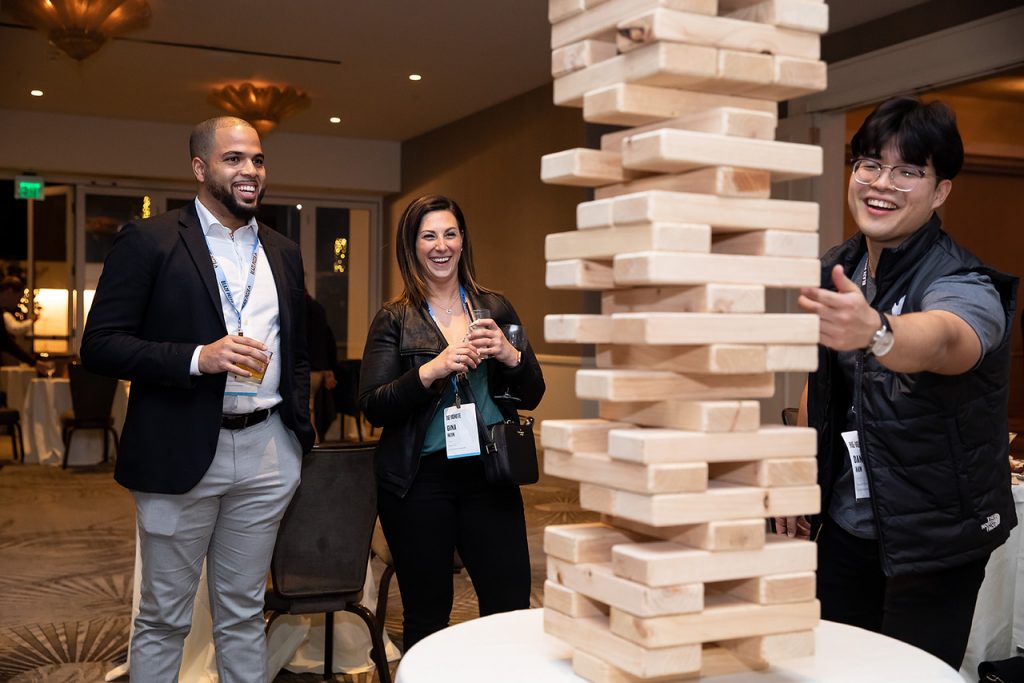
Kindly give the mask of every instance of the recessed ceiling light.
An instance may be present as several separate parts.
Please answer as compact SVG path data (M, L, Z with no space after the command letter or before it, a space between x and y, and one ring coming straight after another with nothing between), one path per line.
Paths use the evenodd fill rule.
M332 124L336 124L341 122L341 118L337 116L331 116L329 120Z
M45 94L42 90L34 89L30 91L30 95L31 95L35 97L41 97Z
M296 209L301 211L303 207L304 206L300 203L298 204L296 204Z
M418 74L411 74L407 77L412 81L420 81L422 78L422 76Z

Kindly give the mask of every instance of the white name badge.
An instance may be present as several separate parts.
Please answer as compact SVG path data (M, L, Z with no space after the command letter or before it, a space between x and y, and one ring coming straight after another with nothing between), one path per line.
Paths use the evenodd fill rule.
M253 397L257 395L258 385L248 381L245 381L237 376L229 372L227 378L224 395L227 396L244 396Z
M848 450L853 474L855 495L857 500L869 499L871 496L866 472L864 464L862 460L861 451L858 434L856 430L841 433Z
M452 406L444 410L444 422L446 449L448 459L453 459L480 455L479 435L476 418L476 409L473 403L465 403L458 407Z

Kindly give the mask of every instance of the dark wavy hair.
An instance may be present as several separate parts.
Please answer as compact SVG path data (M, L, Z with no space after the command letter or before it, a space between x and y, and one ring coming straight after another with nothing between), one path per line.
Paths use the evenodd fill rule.
M471 241L462 210L453 199L437 194L423 195L412 201L405 209L398 223L396 234L396 249L397 261L404 285L404 291L396 300L405 301L417 307L424 305L428 291L427 280L422 266L418 259L416 246L421 223L427 214L437 211L450 211L455 218L462 237L462 249L458 264L458 276L460 284L470 293L479 294L490 291L480 286L477 282Z
M893 142L902 159L911 164L925 166L930 158L935 168L938 179L953 179L962 168L964 157L963 143L957 126L955 113L944 103L936 101L925 104L916 98L904 96L885 101L869 115L851 141L851 152L854 159L862 157L879 158L882 150L888 143Z

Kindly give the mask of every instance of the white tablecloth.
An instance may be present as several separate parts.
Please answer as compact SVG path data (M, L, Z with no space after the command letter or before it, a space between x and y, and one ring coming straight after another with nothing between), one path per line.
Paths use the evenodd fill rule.
M66 378L36 378L31 380L21 408L21 420L24 432L25 454L25 463L39 463L58 466L62 464L64 446L61 433L61 419L63 414L72 409L70 383ZM103 433L99 430L76 430L72 440L69 465L95 464L102 460L103 450ZM127 408L129 384L120 380L114 399L112 410L115 431L120 435ZM110 458L114 456L113 438L109 440Z
M429 636L409 651L399 666L396 683L481 683L580 683L584 681L572 672L570 647L543 632L543 609L534 609L495 615L459 624ZM733 674L706 680L721 683L864 683L875 681L910 683L960 683L961 678L954 670L930 654L894 639L846 625L823 621L816 630L816 656L791 659L762 672Z
M38 376L34 368L23 366L5 366L0 368L0 391L7 393L7 407L21 410L31 381Z

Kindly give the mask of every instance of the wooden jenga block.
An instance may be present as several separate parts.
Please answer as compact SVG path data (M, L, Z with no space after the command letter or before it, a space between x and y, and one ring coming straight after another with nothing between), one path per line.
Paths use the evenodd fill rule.
M829 12L827 4L820 0L756 0L755 4L724 11L724 16L735 19L762 23L775 26L820 34L824 34L828 29ZM724 5L720 2L720 12Z
M700 114L708 110L723 107L733 107L738 109L762 111L777 115L777 103L761 99L723 95L623 83L618 83L601 89L589 92L584 96L583 109L584 120L591 123L630 126L646 125L691 114Z
M541 444L544 449L548 448L570 452L606 452L608 447L608 433L614 429L628 429L632 427L629 423L599 419L549 419L541 422Z
M710 463L709 477L715 480L745 485L765 487L804 486L816 484L817 479L817 462L815 458L807 457L803 458L785 458L739 462Z
M726 165L770 171L775 182L821 175L823 165L822 148L814 145L744 138L685 130L663 129L631 136L623 142L620 162L625 168L652 172L677 173L704 167Z
M542 156L541 169L541 178L543 182L550 184L589 187L596 187L625 181L642 174L624 170L621 155L617 152L604 151L585 148L576 148Z
M567 525L550 525L545 528L544 543L544 552L548 555L574 564L611 561L611 548L618 544L632 542L636 537L628 532L608 526L602 523L586 523Z
M767 372L767 347L762 345L713 344L705 346L598 345L596 352L596 366L601 369L624 368L668 371L680 373L724 374L755 374Z
M820 606L817 600L781 605L757 605L727 596L707 596L705 609L702 613L651 617L640 617L612 608L610 612L610 628L612 633L646 647L654 648L806 630L816 626L820 618Z
M573 651L572 660L573 672L579 677L591 683L676 683L681 680L690 678L692 674L651 677L639 677L624 671L598 657L577 649Z
M811 344L805 345L768 345L767 350L767 371L774 372L789 372L794 371L813 372L817 370L818 364L818 346Z
M616 25L625 17L632 16L661 7L709 15L717 14L717 0L607 0L602 2L584 2L585 11L570 13L564 12L562 21L553 20L551 46L554 49L589 38L606 39L614 39Z
M548 558L548 579L593 600L639 616L651 616L700 612L704 605L704 586L699 583L653 588L616 576L608 563L571 564L557 559Z
M687 548L671 543L645 543L616 545L612 552L612 565L616 575L650 586L664 586L701 581L705 583L779 574L815 571L817 556L817 546L814 542L773 535L768 535L762 548L754 550L738 550L727 552L713 552L701 549Z
M564 315L546 315L544 331L546 341L552 343L562 342L569 343L609 343L611 339L612 321L608 316L577 314L568 314Z
M718 50L716 73L716 78L700 86L705 92L729 94L743 96L749 91L771 85L774 77L774 65L771 55L722 48Z
M552 76L556 78L599 62L608 59L617 55L617 47L615 43L595 40L585 40L556 49L552 53Z
M548 16L549 22L553 24L564 20L570 17L592 8L607 0L549 0L549 7Z
M626 54L622 54L578 71L572 72L554 80L553 97L555 105L572 106L582 106L584 96L589 92L623 82L675 88L692 87L715 79L718 72L718 57L716 48L675 43L655 43Z
M819 247L819 235L815 233L775 230L730 233L721 233L715 236L712 243L712 253L807 258L816 258L820 256Z
M544 585L544 604L546 608L553 609L563 614L576 618L598 617L606 615L608 611L606 604L597 602L574 590L570 590L556 582L547 579Z
M683 401L675 399L657 402L599 402L599 414L602 418L652 427L660 427L705 432L753 431L760 427L760 407L757 401L719 401L703 400Z
M820 284L821 268L818 258L798 258L725 254L698 254L655 252L640 252L620 255L613 260L613 275L615 286L685 285L705 284L712 282L724 284L755 284L778 288L812 287Z
M614 288L613 272L611 263L593 260L577 259L569 259L557 261L548 261L546 265L546 286L550 289L604 290Z
M769 517L777 517L807 515L817 514L820 510L820 489L816 484L806 486L789 486L765 489L765 515Z
M774 140L777 118L776 113L757 110L741 109L733 107L718 107L708 110L690 113L679 117L601 135L601 151L621 153L625 142L633 136L664 129L677 129L721 135L764 140Z
M544 627L546 632L566 642L575 649L594 655L631 674L646 679L662 676L672 676L699 671L701 666L701 647L697 645L674 646L665 648L647 649L611 633L607 617L592 617L584 619L574 619L555 610L544 609Z
M817 431L806 427L786 427L779 425L764 425L754 432L707 433L665 429L614 429L607 433L607 452L611 457L646 464L676 462L722 462L815 456L817 447Z
M665 371L588 369L576 371L576 391L578 398L611 401L728 399L733 398L761 398L773 396L775 389L774 375L770 373L747 375L682 375Z
M611 339L618 344L699 345L716 343L731 344L816 344L819 336L817 316L812 314L765 314L667 313L658 312L654 313L625 313L612 315Z
M783 56L772 57L773 63L773 72L772 85L752 87L744 91L744 95L751 97L762 97L780 101L790 99L825 90L827 85L827 65L824 61L809 60Z
M816 578L814 572L797 572L710 583L706 584L706 589L709 594L724 593L745 601L758 604L779 604L810 601L814 599L816 594Z
M640 192L659 190L660 191L708 194L726 197L769 198L771 189L771 174L767 171L720 166L716 166L675 174L647 176L623 183L619 183L596 188L594 192L595 198L602 199Z
M707 491L696 493L641 494L585 483L580 483L580 505L586 509L637 521L652 526L673 526L711 521L757 517L764 517L764 490L760 488L717 484L710 481Z
M763 313L765 309L765 288L760 285L734 285L709 284L700 286L638 288L603 292L601 298L601 310L604 315L635 312L681 312L704 313Z
M620 51L626 52L657 41L666 41L752 52L762 54L783 55L815 60L820 58L820 37L813 33L725 17L717 17L659 8L617 23L617 43Z
M605 259L609 261L617 254L627 251L643 250L660 251L676 251L706 253L710 251L711 239L711 227L706 225L660 223L616 228L548 234L545 239L545 258L550 261L566 259Z
M764 546L766 537L766 526L763 518L713 521L694 524L659 527L650 526L636 521L610 515L602 515L602 520L607 524L647 537L681 545L712 551L755 550Z
M577 206L577 227L581 229L620 226L642 223L661 222L684 222L711 225L715 231L743 231L772 229L811 232L817 232L819 209L817 203L774 199L754 199L717 197L701 194L648 191L613 198L582 203Z
M544 449L544 472L550 475L581 482L592 483L642 493L694 492L706 490L708 482L708 469L706 463L671 463L656 465L645 465L612 459L604 453L569 452L552 449Z
M810 656L814 654L815 648L815 634L813 630L805 630L796 632L757 636L740 639L719 641L719 645L733 653L744 661L764 662L770 664L787 659Z

